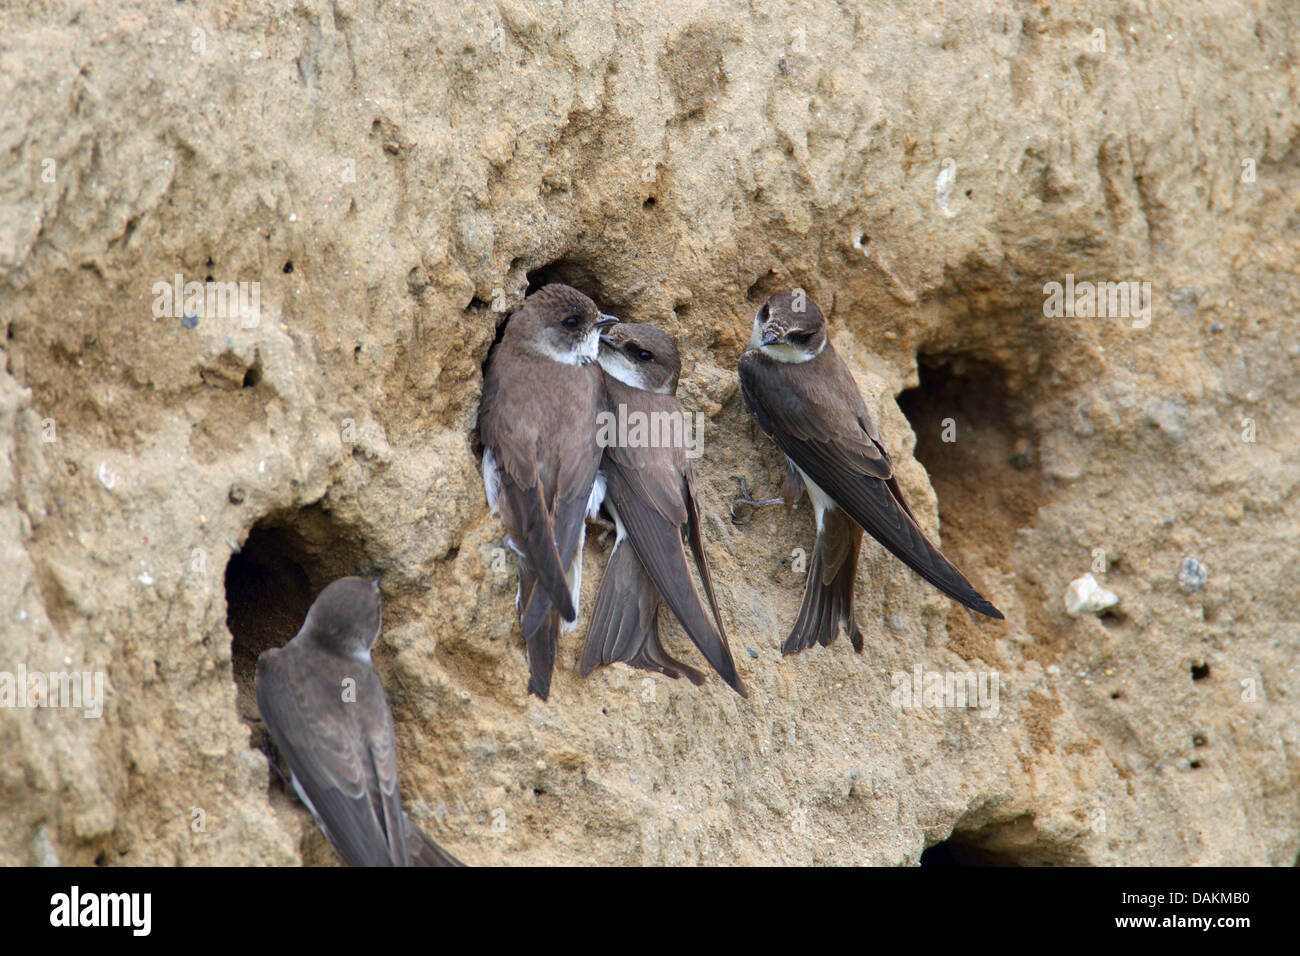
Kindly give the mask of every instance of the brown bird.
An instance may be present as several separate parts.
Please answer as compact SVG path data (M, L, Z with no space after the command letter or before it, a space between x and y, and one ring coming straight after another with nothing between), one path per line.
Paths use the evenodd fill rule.
M781 497L759 500L751 498L742 480L740 503L762 506L797 500L803 483L814 506L818 533L799 615L782 648L786 655L818 644L829 645L843 624L856 651L862 651L862 638L853 616L854 586L863 530L936 588L974 611L999 620L1004 616L972 587L962 574L926 539L899 488L892 463L850 373L829 342L824 317L816 305L799 291L772 295L755 316L752 336L739 361L739 377L746 406L760 427L786 455L788 467Z
M592 300L572 287L552 283L529 296L508 321L503 338L488 361L479 415L480 433L484 449L482 469L489 508L504 522L509 546L519 555L520 580L517 601L530 667L529 693L548 699L561 619L574 627L581 586L582 549L587 515L596 516L605 490L597 475L602 452L596 440L596 416L605 406L601 372L596 362L600 332L619 320L601 313Z
M369 654L380 632L380 594L377 582L358 577L344 577L325 587L312 605L300 630L283 648L264 651L257 660L255 682L257 705L277 750L289 771L289 782L337 853L351 866L413 866L409 847L417 838L451 866L459 863L413 825L403 811L399 787L394 725L383 686Z
M711 666L742 696L748 696L728 648L704 550L694 471L687 455L684 415L675 394L681 368L674 341L659 328L623 322L602 335L599 357L610 407L603 420L623 427L600 431L604 452L601 469L605 482L604 506L616 525L616 540L597 596L580 665L584 677L598 665L620 661L675 678L683 674L698 685L705 679L699 671L672 658L662 646L658 628L658 610L662 597ZM713 614L711 620L691 579L683 541L688 541Z

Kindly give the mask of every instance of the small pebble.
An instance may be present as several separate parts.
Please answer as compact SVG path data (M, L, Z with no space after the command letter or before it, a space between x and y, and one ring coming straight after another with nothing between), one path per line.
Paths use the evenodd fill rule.
M1186 594L1194 593L1204 587L1208 579L1209 573L1207 568L1189 555L1183 559L1177 574L1177 581L1179 589Z
M746 650L749 656L753 659L757 659L758 655L756 651L746 646Z
M32 851L36 866L43 867L60 867L60 861L47 828L42 826L37 829L32 842Z
M1097 614L1119 603L1117 595L1101 587L1090 572L1069 584L1064 595L1064 608L1071 617L1078 617L1084 614Z

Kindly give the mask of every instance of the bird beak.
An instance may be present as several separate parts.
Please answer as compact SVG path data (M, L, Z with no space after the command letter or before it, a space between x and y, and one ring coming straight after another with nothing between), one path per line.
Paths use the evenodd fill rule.
M602 330L610 327L620 321L617 317L602 313L600 318L595 324L596 328Z
M766 347L774 344L781 340L781 334L776 330L770 328L763 331L761 342L762 346Z
M599 340L602 344L612 347L616 346L614 340L611 336L603 333L599 335Z

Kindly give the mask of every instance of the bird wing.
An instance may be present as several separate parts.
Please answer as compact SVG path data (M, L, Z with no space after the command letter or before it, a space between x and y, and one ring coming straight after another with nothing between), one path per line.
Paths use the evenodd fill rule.
M422 867L465 867L464 863L437 844L407 815L405 819L405 828L407 836L407 843L411 866Z
M533 394L509 394L522 385L504 383L492 364L486 377L480 411L480 435L485 447L491 451L497 475L496 503L509 535L539 579L546 596L568 622L577 617L565 572L572 560L600 459L600 450L595 441L595 416L600 404L599 372L570 368L557 371L573 380L541 386L535 381ZM534 601L525 613L525 631L536 630L548 609L544 602ZM535 377L557 375L556 363L534 362ZM547 404L563 397L570 406L562 411Z
M932 585L969 608L997 619L1003 615L974 589L966 579L925 537L899 490L891 462L848 370L829 344L817 358L798 366L782 366L752 349L743 354L738 367L744 401L758 423L784 453L868 534Z
M683 476L683 487L684 497L687 508L687 538L719 632L725 641L725 634L713 585L709 565L703 544L702 525L698 500L694 470L688 461L685 465Z
M593 608L580 664L580 672L584 677L599 665L622 662L634 667L660 672L671 678L685 676L697 686L706 679L703 673L671 657L662 645L658 628L658 610L661 600L658 590L644 570L632 546L626 540L618 539L615 544L604 573Z
M397 779L394 736L389 715L386 731L368 739L358 712L368 695L384 693L372 668L356 664L357 703L344 703L341 674L346 662L325 672L305 666L295 648L266 651L259 657L256 670L256 693L259 710L278 749L323 831L345 861L354 866L397 865L406 859L406 842ZM387 701L383 700L383 712L387 717Z
M637 445L606 448L606 504L616 513L644 570L696 646L724 680L745 697L748 693L736 670L723 630L708 618L690 575L683 546L684 529L699 543L698 510L688 487L684 447ZM658 406L673 408L680 417L680 408L675 398L639 392L628 400L637 402L636 409L644 412ZM716 616L717 612L711 581L701 573Z

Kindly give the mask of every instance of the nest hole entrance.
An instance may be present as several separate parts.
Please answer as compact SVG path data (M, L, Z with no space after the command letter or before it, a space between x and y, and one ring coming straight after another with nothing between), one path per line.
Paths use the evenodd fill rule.
M334 579L351 574L375 575L374 563L369 560L360 534L319 505L271 514L255 524L241 550L230 558L224 577L227 612L227 625L232 637L232 667L240 716L261 731L255 695L255 672L257 657L268 648L283 646L296 634L317 594Z
M590 297L602 311L620 316L628 303L612 295L611 290L601 281L598 271L585 261L574 256L566 256L527 272L527 283L526 294L530 295L548 284L557 283L568 285Z
M955 835L948 839L925 849L920 856L920 867L925 868L959 868L1003 865L1002 861L978 846Z
M774 265L755 278L747 287L745 293L746 302L756 310L764 304L770 296L791 290L799 285L787 275L778 272Z
M1022 398L1009 390L1007 373L995 365L961 354L918 355L919 385L900 394L897 402L916 434L915 455L926 469L938 498L945 552L951 541L956 551L1001 567L1016 547L1015 531L1032 523L1046 497L1034 454L1032 436Z
M921 867L941 868L964 867L1006 867L1075 865L1080 862L1076 849L1045 834L1036 827L1031 816L1025 815L1013 819L980 825L971 823L959 824L947 839L923 850L920 860Z

